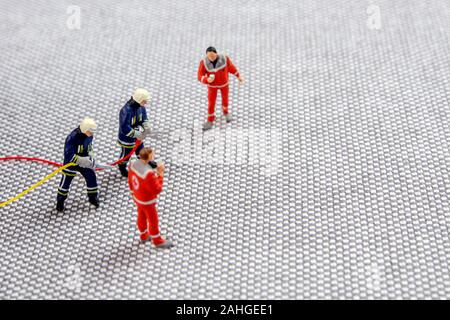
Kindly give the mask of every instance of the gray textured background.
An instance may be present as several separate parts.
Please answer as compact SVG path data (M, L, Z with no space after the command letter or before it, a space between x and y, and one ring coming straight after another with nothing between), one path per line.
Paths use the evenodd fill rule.
M99 174L102 205L97 211L88 206L81 177L73 185L64 215L54 211L58 177L16 202L0 210L0 298L131 298L318 299L424 298L449 299L449 116L450 2L445 0L421 1L408 0L286 1L24 1L2 0L0 12L0 155L28 155L61 161L64 138L86 114L95 118L100 125L95 144L99 161L114 161L120 152L115 144L119 110L136 86L149 88L154 98L148 108L153 128L161 133L159 139L146 140L167 164L167 177L159 205L162 232L174 241L177 247L163 253L139 242L135 226L136 213L125 182L116 171ZM230 109L236 120L227 126L220 117L217 127L203 136L198 130L206 115L206 89L195 80L198 63L209 44L230 55L247 81L241 88L233 78ZM1 163L0 200L10 198L54 169L41 164L18 162ZM244 141L258 156L241 161L209 161L201 156L206 145L213 146L225 136L228 155L238 158L240 154L231 145ZM206 140L188 164L175 154L185 137L195 142ZM367 6L372 3L381 7L382 30L367 29ZM66 25L70 3L81 7L81 30L69 30ZM264 170L268 163L277 170ZM218 151L216 160L226 156ZM187 132L183 138L173 133Z

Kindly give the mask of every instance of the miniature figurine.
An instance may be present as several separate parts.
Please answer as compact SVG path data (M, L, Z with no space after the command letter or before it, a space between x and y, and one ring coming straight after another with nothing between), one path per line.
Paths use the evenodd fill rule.
M163 238L160 234L159 227L158 215L156 207L157 198L163 187L163 179L165 168L163 164L159 163L156 169L152 169L149 165L149 162L154 160L154 154L152 149L148 147L143 147L139 153L139 159L131 163L129 169L128 184L138 211L137 225L140 232L140 238L143 243L151 239L152 243L158 248L168 248L172 247L172 242Z
M223 54L218 54L216 49L213 47L208 47L206 51L206 57L200 62L198 70L198 80L208 86L208 117L203 127L204 131L212 128L215 117L215 106L218 90L221 90L222 106L222 110L227 122L230 122L232 119L228 109L229 79L228 73L232 73L236 76L240 83L244 83L237 69L234 65L229 57Z
M119 124L118 143L121 147L121 153L120 158L125 157L134 147L137 139L141 140L141 143L134 153L138 156L140 151L144 146L143 139L150 130L150 128L145 106L148 102L150 98L150 94L146 89L138 88L134 92L129 101L124 105L120 111L119 120ZM128 175L127 166L129 159L119 164L118 167L122 176L127 177Z
M96 131L97 125L93 119L86 117L77 128L72 131L67 137L65 141L64 154L64 164L75 163L77 166L71 166L63 170L61 179L58 190L57 201L57 211L61 212L64 211L64 203L67 198L72 180L79 173L83 176L86 181L89 202L97 208L99 208L98 187L95 170L97 166L96 161L94 157L92 144L94 132Z

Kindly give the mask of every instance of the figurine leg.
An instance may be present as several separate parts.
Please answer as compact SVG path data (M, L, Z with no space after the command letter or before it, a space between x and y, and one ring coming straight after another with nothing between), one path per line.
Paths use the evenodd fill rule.
M128 160L121 162L123 163L118 164L118 167L122 176L124 177L128 177L128 173L127 166L129 159L126 159ZM124 147L122 144L121 147L121 153L119 159L121 159L127 155L132 149L135 146Z
M148 227L147 216L144 209L138 205L138 209L137 226L140 233L140 240L143 241L147 241L150 237L150 236L148 232Z
M213 122L215 119L215 106L217 95L217 93L218 89L209 87L208 90L208 122Z
M223 114L226 116L228 113L229 94L229 87L228 85L222 88L221 89L222 107Z
M165 239L160 235L159 224L158 213L156 207L156 205L149 205L151 206L146 206L145 210L146 212L148 224L149 233L152 239L152 243L154 244L156 248L165 249L171 248L173 245L171 241Z
M57 194L57 210L60 212L64 211L64 203L68 196L71 183L77 172L70 170L66 169L64 170L63 170Z
M99 207L99 200L98 195L99 191L96 176L96 174L94 170L86 168L82 168L81 167L80 172L85 179L86 181L87 186L87 190L89 201L92 204L97 208Z

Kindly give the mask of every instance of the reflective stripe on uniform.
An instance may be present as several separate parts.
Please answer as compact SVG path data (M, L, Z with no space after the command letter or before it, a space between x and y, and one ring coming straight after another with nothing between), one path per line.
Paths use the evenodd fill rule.
M85 188L87 189L87 193L98 193L98 187L95 187L91 188Z
M129 146L131 145L124 145L119 142L118 141L119 146L124 147L122 148L133 149L134 147L134 145Z
M66 172L64 169L62 172L63 175L72 176L76 176L76 173L78 172L71 172L73 171L69 172Z
M133 141L133 143L129 143L121 141L122 140L117 140L117 142L119 145L120 146L126 148L130 148L130 149L134 148L135 144Z
M133 137L135 132L135 130L133 129L125 136L132 137Z
M208 85L208 87L213 88L222 88L228 85L228 81L227 83L223 85L217 86Z
M138 199L133 195L133 199L138 203L144 205L148 205L153 204L157 202L157 198L153 199L149 201L142 201Z
M68 191L69 190L65 190L61 188L64 184L65 183L66 175L63 174L62 178L60 182L59 189L60 189L64 191Z
M119 139L118 140L117 139L118 143L125 145L129 145L134 146L135 144L135 142L126 142Z
M78 161L78 156L79 155L75 154L70 161L71 162L76 163L77 159ZM66 168L65 170L67 170Z

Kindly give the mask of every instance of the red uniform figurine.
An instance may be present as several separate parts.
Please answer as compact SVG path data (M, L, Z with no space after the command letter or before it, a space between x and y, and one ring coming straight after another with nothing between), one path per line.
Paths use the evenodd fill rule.
M227 122L231 122L231 116L228 109L228 97L229 89L228 84L229 78L228 74L233 73L242 84L243 79L241 78L237 69L234 65L229 57L223 54L217 54L215 47L209 47L206 51L206 56L200 63L198 71L198 80L208 86L208 118L206 123L204 124L203 129L207 130L211 128L215 119L215 104L218 90L221 90L222 104L222 110Z
M139 159L133 162L129 168L128 183L138 210L137 226L140 232L140 238L143 242L151 239L154 245L158 248L168 248L172 247L172 243L160 236L158 216L156 205L158 195L162 191L164 170L164 164L159 164L155 172L148 163L154 159L152 148L144 147L139 153Z

